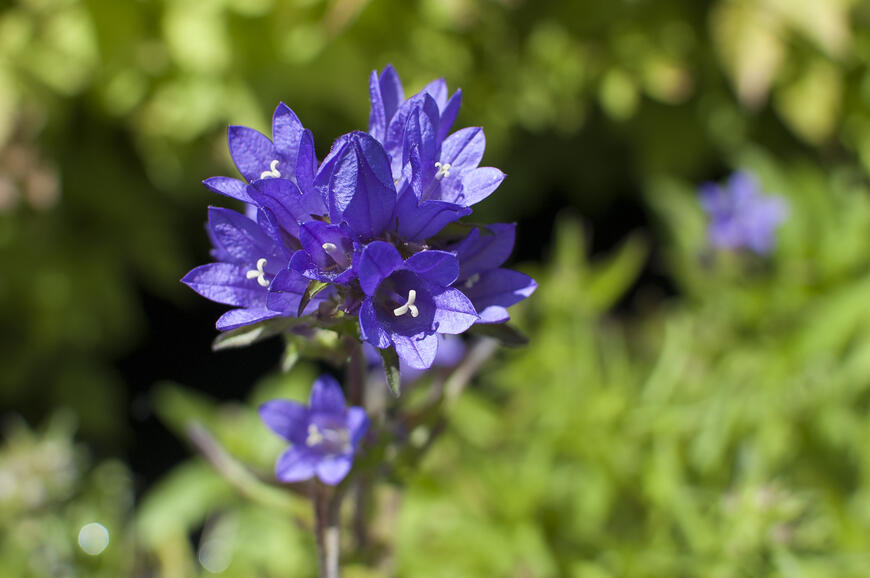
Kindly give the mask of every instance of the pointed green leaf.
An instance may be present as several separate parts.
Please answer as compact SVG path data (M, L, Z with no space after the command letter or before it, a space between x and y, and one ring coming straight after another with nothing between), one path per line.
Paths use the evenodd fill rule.
M400 395L400 381L399 362L397 354L393 347L378 350L382 358L388 386L393 394L397 397Z
M304 311L308 304L310 303L311 299L324 289L329 286L329 284L321 281L312 280L309 284L301 299L297 312L297 317L302 317Z
M246 346L281 333L300 321L290 318L278 318L268 320L252 325L242 327L221 333L213 342L212 348L215 351Z
M288 374L292 368L296 365L300 357L299 347L296 341L294 340L287 339L281 361L281 371Z
M626 239L613 255L601 263L596 263L592 268L590 278L587 283L587 301L598 311L605 311L625 295L639 277L646 262L648 251L647 242L641 234L634 234Z

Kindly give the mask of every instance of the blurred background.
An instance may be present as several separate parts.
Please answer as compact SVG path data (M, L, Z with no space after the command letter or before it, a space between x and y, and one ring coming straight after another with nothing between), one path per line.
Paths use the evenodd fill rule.
M177 282L189 268L209 261L204 225L207 204L231 204L201 187L202 178L236 174L226 148L226 125L243 124L268 132L273 107L284 100L314 132L320 159L338 134L368 126L368 73L392 62L410 94L437 76L464 90L458 126L482 125L488 135L485 162L509 174L501 188L476 209L475 220L518 222L514 265L538 278L540 289L513 312L530 345L502 351L451 411L449 427L421 465L380 490L385 513L375 526L386 554L350 555L345 573L352 576L629 577L867 577L870 556L870 3L857 0L285 0L6 0L0 3L0 328L0 576L314 576L313 539L292 522L300 504L283 496L271 506L244 499L191 450L182 430L192 416L207 424L233 457L267 475L281 444L256 420L255 403L275 396L304 397L317 368L304 364L280 373L281 342L274 339L243 350L210 351L220 310ZM782 197L791 207L771 256L712 250L696 187L740 169L754 173L766 194Z

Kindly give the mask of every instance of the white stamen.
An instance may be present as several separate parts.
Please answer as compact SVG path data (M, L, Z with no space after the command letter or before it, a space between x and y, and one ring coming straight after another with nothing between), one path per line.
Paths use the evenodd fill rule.
M325 439L315 424L309 424L308 431L308 435L306 440L306 444L308 447L312 447L321 443Z
M270 166L270 171L263 171L260 176L260 179L273 178L280 178L282 174L278 171L277 166L279 164L279 160L272 160Z
M468 278L464 284L465 288L469 289L473 287L480 279L480 275L481 274L477 273Z
M250 270L246 272L246 279L256 279L259 285L263 287L268 287L271 283L265 279L265 273L263 269L267 262L267 259L263 258L259 258L256 265L256 270Z
M322 244L322 249L326 252L328 253L337 249L336 245L330 242L327 242Z
M439 180L444 177L449 177L450 175L451 163L446 163L442 164L441 162L435 162L435 167L437 170L435 177L436 180Z
M418 308L414 305L416 298L416 291L412 289L409 290L408 299L406 303L398 308L394 309L393 314L397 317L401 316L410 311L412 317L416 318L419 313Z

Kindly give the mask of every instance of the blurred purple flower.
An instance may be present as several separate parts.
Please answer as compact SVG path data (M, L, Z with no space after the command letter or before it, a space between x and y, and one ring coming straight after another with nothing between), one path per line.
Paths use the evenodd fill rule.
M775 242L775 232L788 216L788 207L783 197L767 196L761 194L759 183L753 175L743 172L735 172L724 187L715 183L706 183L700 187L700 202L709 219L708 236L711 244L718 249L748 249L758 254L767 254L773 249Z
M344 479L352 467L354 456L369 425L369 420L363 407L347 407L341 387L335 379L327 375L323 375L314 382L310 395L308 407L290 400L275 400L264 403L259 410L262 421L274 432L292 444L278 459L275 469L276 477L283 482L299 482L316 476L325 484L336 485Z

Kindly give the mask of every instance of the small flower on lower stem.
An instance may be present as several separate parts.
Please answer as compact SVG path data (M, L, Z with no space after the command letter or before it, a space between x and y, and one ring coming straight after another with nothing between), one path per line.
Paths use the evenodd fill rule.
M351 469L355 453L363 436L368 429L369 421L364 409L360 407L347 407L341 387L335 379L325 374L314 381L308 406L289 400L272 400L261 405L259 411L261 419L274 432L293 445L278 458L275 469L276 477L283 482L300 482L316 476L325 484L336 485L342 481Z
M753 175L743 172L736 172L729 179L726 186L721 186L715 183L707 183L701 186L699 193L702 207L709 217L708 238L714 247L727 250L748 249L760 255L769 254L774 248L776 231L788 216L788 206L782 197L762 195L759 183Z

